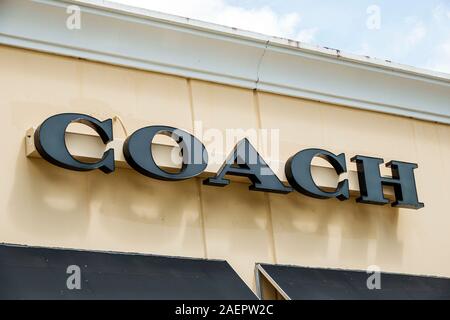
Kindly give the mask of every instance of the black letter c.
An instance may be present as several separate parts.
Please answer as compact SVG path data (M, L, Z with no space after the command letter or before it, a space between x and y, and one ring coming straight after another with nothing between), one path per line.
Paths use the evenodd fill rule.
M45 120L37 129L34 135L34 140L35 146L39 154L47 161L55 165L66 169L78 171L87 171L99 169L106 173L110 173L114 171L115 167L114 162L114 150L110 149L105 152L101 160L95 163L87 163L81 162L73 158L67 148L65 140L65 135L67 127L72 123L81 123L90 127L97 132L105 145L113 139L112 124L112 120L108 119L102 122L88 115L72 113L63 113L51 117Z
M285 173L288 181L292 186L297 191L308 196L320 199L336 198L342 201L349 199L349 185L347 179L339 182L337 188L332 192L328 192L324 191L317 186L314 181L311 172L311 162L314 157L319 157L328 161L333 167L338 175L346 172L345 154L335 155L328 151L320 149L307 149L299 152L288 159L285 168Z

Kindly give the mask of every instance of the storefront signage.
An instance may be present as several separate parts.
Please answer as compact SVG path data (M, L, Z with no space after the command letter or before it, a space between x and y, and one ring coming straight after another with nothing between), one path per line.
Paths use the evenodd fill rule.
M311 163L314 157L321 157L331 164L338 175L347 172L345 154L336 155L323 149L308 149L300 151L289 158L285 166L285 173L290 186L284 185L274 173L248 140L244 138L235 147L215 176L203 180L204 185L224 187L231 182L224 177L228 175L247 177L251 183L249 190L287 194L295 190L308 196L320 199L336 198L342 201L349 199L349 183L347 179L341 180L333 191L324 191L315 184L311 172ZM123 153L128 164L138 172L151 178L168 181L185 180L199 175L205 170L208 163L208 153L202 142L188 132L170 126L149 126L138 130L126 139L123 146ZM34 136L35 146L40 155L52 164L69 170L86 171L99 169L106 173L115 171L114 149L107 150L100 161L93 163L80 162L71 155L65 143L66 128L72 123L81 123L90 127L97 133L105 145L113 140L112 119L101 121L88 115L72 113L66 113L53 116L44 121L37 129ZM392 186L395 192L395 200L391 206L396 207L418 209L424 206L418 199L414 174L417 164L398 161L391 161L386 164L392 171L392 177L381 176L379 166L384 163L384 159L356 155L350 160L356 163L361 196L355 200L362 203L381 205L389 203L383 193L383 186ZM180 147L183 160L181 169L177 172L168 172L160 168L155 162L151 148L152 140L158 133L172 137Z

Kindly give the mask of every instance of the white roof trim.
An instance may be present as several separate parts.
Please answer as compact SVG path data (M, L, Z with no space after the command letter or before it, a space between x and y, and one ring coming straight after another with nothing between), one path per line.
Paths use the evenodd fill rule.
M337 50L313 46L285 39L272 37L213 24L99 0L67 0L63 1L49 0L0 0L0 44L15 46L129 67L193 78L352 107L450 124L450 75L406 66L372 58L343 53ZM81 30L70 30L65 27L67 16L66 7L72 3L81 7Z

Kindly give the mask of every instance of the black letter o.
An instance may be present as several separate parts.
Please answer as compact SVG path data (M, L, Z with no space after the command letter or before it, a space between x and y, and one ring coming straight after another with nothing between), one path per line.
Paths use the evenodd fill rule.
M196 176L203 172L207 165L208 157L206 149L200 141L192 135L182 130L173 127L165 126L150 126L138 130L125 140L123 147L123 153L128 164L134 169L144 175L153 178L161 180L170 181L185 180ZM181 170L176 173L172 173L162 170L155 162L151 149L152 140L156 134L163 134L172 137L180 146L183 159Z

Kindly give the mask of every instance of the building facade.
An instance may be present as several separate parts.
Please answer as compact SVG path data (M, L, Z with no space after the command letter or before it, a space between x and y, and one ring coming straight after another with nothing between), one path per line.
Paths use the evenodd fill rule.
M336 50L316 47L177 17L96 1L21 1L1 0L0 5L0 108L3 147L0 201L0 243L26 246L225 260L255 294L260 294L262 283L256 264L278 265L366 271L371 266L378 266L382 272L445 278L450 278L450 212L447 204L450 167L450 76L403 66L371 58L348 55ZM237 143L246 137L282 183L289 186L284 167L289 158L301 150L312 148L327 150L336 155L345 154L346 171L340 178L327 161L314 158L311 169L314 180L322 190L334 190L339 180L348 179L350 198L344 201L311 197L294 190L286 194L248 190L252 182L246 177L229 177L229 185L220 187L203 184L204 180L215 175ZM145 176L129 167L121 149L125 140L138 129L155 125L171 126L192 134L204 144L209 154L208 166L202 174L182 181L163 181ZM115 170L108 174L98 170L83 172L68 170L49 163L36 150L34 135L38 126L50 117L64 113L86 114L101 121L111 119L114 139L107 147L92 130L81 124L70 125L65 139L70 153L87 162L98 161L108 147L115 148ZM425 206L418 210L355 202L361 192L356 163L350 159L357 155L380 158L386 163L393 160L417 164L414 175L418 198ZM170 169L179 166L168 156L177 143L165 137L156 137L152 148L157 164ZM395 201L395 191L388 187L383 190L390 203ZM77 18L77 6L80 10L80 28L66 19ZM394 173L383 165L380 174L390 177ZM269 286L267 297L275 297Z

